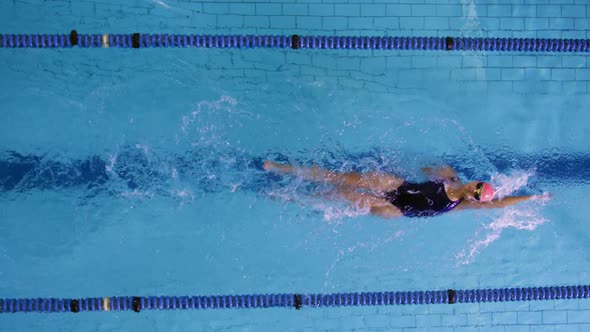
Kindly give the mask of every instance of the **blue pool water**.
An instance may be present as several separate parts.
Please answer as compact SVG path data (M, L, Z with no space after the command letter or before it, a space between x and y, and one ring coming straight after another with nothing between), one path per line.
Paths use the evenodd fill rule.
M329 292L506 287L585 283L588 279L588 225L585 211L590 177L586 127L589 120L585 57L581 56L526 55L406 52L379 52L183 49L118 50L2 50L0 58L0 291L3 297L91 297L125 295L190 295L301 292ZM504 195L552 193L551 200L528 202L504 210L459 212L429 219L378 219L345 204L318 198L324 189L298 179L268 175L260 168L265 158L344 171L386 171L421 180L420 167L427 164L448 164L456 168L464 180L480 179L492 181ZM2 316L0 327L7 330L137 330L287 330L321 330L419 328L419 323L396 327L393 316L471 314L432 306L425 309L323 309L295 314L291 311L152 312L134 316L129 313ZM2 32L67 32L74 23L79 30L159 31L154 19L166 22L163 29L190 32L187 9L195 20L216 14L217 20L201 30L213 33L231 33L240 29L222 24L231 13L216 13L208 3L139 1L129 7L116 3L82 5L64 1L36 4L48 12L56 11L60 19L24 15L29 5L18 2L3 3ZM290 30L272 30L274 14L265 14L254 7L256 19L276 33ZM485 22L496 8L483 3L480 22ZM497 321L478 325L467 319L456 326L505 326ZM240 16L247 18L251 4L244 3ZM430 16L416 11L399 18ZM405 31L401 24L399 33L418 34L420 29ZM350 32L371 32L371 25ZM311 3L306 5L308 16L313 17ZM242 20L245 34L253 30ZM467 33L490 33L476 28ZM460 5L463 15L472 7ZM338 7L328 7L336 18ZM124 18L148 10L140 17ZM535 6L538 16L544 6Z

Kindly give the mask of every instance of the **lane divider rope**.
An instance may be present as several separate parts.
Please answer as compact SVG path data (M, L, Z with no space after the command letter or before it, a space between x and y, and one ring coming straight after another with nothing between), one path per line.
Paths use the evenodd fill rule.
M131 311L138 312L148 310L182 310L262 308L279 307L297 309L308 308L356 306L416 305L421 304L458 304L471 303L579 299L590 299L590 285L580 285L578 286L560 286L488 289L417 291L362 292L348 293L318 294L275 294L241 295L187 296L128 296L72 299L46 298L20 299L0 299L0 313L36 312L41 313L53 313L107 311Z
M74 47L87 48L270 48L293 49L391 50L429 50L452 51L495 51L518 52L588 52L590 48L590 40L586 39L509 38L435 37L396 37L366 36L362 37L342 36L261 35L193 35L171 34L142 34L138 33L124 34L79 34L75 29L68 34L0 34L0 48L70 48Z

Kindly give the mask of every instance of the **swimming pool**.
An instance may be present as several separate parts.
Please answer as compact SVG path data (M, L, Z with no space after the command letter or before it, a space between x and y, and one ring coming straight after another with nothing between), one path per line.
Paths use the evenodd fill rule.
M589 76L584 54L545 54L402 51L159 49L131 50L78 48L58 50L1 49L0 171L2 175L0 272L3 297L78 297L132 295L234 294L296 292L319 293L357 291L508 287L586 283L588 277L584 191L588 191L589 154L585 143ZM154 32L230 34L398 35L572 38L587 38L587 5L530 3L498 6L482 2L383 3L337 2L225 2L137 1L127 6L116 2L34 1L2 3L0 13L2 33L55 33ZM251 330L474 330L582 330L590 324L589 304L583 300L545 302L331 309L179 312L119 313L81 313L77 315L2 315L0 324L5 329L32 330L46 329ZM430 219L380 220L340 204L314 198L316 188L296 179L272 177L261 170L262 160L269 158L309 165L313 163L339 170L386 170L417 179L419 167L428 163L450 163L467 179L490 179L507 192L554 194L547 204L528 203L503 211L463 212Z

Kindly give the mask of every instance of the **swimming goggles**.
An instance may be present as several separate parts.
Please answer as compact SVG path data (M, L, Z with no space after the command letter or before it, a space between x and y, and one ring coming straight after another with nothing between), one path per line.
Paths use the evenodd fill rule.
M477 182L476 189L474 194L474 198L479 201L481 198L481 194L484 186L484 182L479 182L478 184Z

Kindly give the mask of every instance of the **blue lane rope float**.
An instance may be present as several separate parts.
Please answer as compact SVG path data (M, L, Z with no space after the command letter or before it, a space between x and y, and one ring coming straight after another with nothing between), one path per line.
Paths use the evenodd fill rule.
M581 286L564 286L486 289L419 291L393 292L373 292L322 294L279 294L245 295L191 296L150 296L142 297L134 296L70 299L45 298L27 299L0 299L0 313L34 312L43 313L53 313L103 311L130 311L139 312L145 310L181 310L263 308L278 307L300 309L304 307L314 308L323 307L404 305L431 304L445 304L528 301L570 299L585 299L590 298L590 284Z
M368 50L434 50L457 51L503 51L526 52L588 52L590 48L590 39L553 39L531 38L478 38L456 37L391 37L307 36L293 35L287 36L265 35L189 35L167 34L79 34L73 29L69 35L65 34L0 34L0 48L69 48L77 46L83 48L244 48L323 49Z

